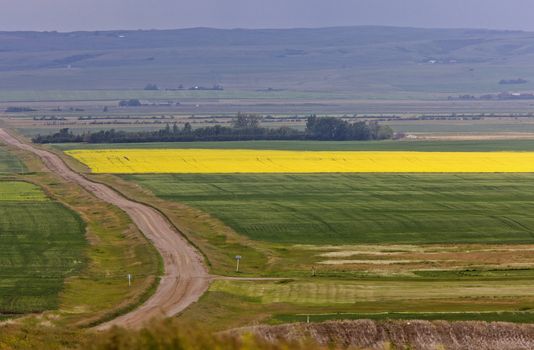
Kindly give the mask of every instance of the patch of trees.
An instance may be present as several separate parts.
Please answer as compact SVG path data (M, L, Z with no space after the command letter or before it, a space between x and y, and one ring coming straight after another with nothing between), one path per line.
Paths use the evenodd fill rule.
M487 94L478 96L470 95L460 95L456 97L452 96L447 97L450 100L534 100L534 93L526 92L502 92L497 94Z
M321 140L325 141L374 140L391 139L395 134L389 126L380 125L376 122L370 122L360 121L352 123L333 117L318 117L313 115L307 118L306 131L301 131L290 127L266 128L260 126L261 116L240 113L234 120L232 127L227 127L219 125L197 128L193 129L190 123L185 123L182 128L175 124L167 124L165 128L155 131L143 131L133 132L119 131L114 129L77 135L71 132L68 128L62 129L57 133L52 135L38 135L32 140L36 143L63 143L72 142L105 143L161 142L221 141L270 140Z
M33 119L35 121L62 121L66 120L66 118L61 116L34 116Z
M521 84L525 84L529 81L522 78L517 78L519 79L503 79L499 81L499 84L502 85L506 85Z
M142 104L139 99L132 99L128 100L121 100L119 103L119 107L138 107L142 106Z
M194 90L211 91L223 91L224 89L222 85L216 84L211 87L197 86L190 87L189 90Z
M5 111L5 112L10 113L15 113L30 112L35 111L37 110L27 107L7 107Z
M144 88L144 90L151 91L158 91L159 89L158 85L149 83L150 84L147 84Z
M339 141L354 140L379 140L392 138L394 133L392 129L388 126L384 126L372 121L370 122L360 121L352 123L333 117L318 117L313 115L307 118L306 129L305 134L308 139L317 140L335 140Z
M61 143L80 142L84 141L81 135L76 135L71 132L69 128L62 128L59 132L52 135L43 136L39 135L33 138L33 142L38 143Z

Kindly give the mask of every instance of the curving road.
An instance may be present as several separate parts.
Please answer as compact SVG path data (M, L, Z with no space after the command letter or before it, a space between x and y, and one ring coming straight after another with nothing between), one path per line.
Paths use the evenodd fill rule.
M149 206L129 200L108 186L93 182L68 167L60 157L51 152L43 150L22 142L0 128L0 141L35 154L40 157L48 169L62 177L68 181L75 182L100 199L116 206L123 210L157 249L162 256L165 272L156 291L146 302L136 309L124 315L96 327L99 330L107 329L115 325L132 328L139 328L152 319L173 316L180 312L199 299L209 286L210 278L199 252L189 244L161 213Z

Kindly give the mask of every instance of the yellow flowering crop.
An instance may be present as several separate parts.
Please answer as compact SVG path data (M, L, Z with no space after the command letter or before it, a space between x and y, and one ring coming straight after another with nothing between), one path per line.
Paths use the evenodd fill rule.
M475 172L534 172L534 152L367 152L345 151L298 151L187 149L115 149L113 150L72 150L66 152L88 166L95 173L301 173L396 172L400 173L445 172L470 173Z

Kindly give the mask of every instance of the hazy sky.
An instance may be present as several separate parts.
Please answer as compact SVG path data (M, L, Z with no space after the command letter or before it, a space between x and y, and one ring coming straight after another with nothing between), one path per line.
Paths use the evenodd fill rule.
M368 24L421 27L465 27L534 30L534 0L189 0L0 0L0 30L53 30L66 31L79 30L177 28L202 26L207 27L234 28L239 27L250 28L311 27L345 25L363 25Z

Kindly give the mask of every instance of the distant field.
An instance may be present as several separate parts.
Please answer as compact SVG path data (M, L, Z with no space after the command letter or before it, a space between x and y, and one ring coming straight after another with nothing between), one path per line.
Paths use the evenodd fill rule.
M26 313L54 309L58 307L58 296L63 288L64 279L78 270L83 266L82 251L86 244L84 236L84 225L78 216L60 204L49 200L39 188L29 183L8 181L0 183L0 314Z
M147 91L139 89L93 90L54 90L45 89L41 90L0 90L0 102L20 102L53 101L61 102L72 101L99 101L131 99L160 100L197 99L286 99L347 98L352 96L348 93L339 92L335 93L329 92L287 91L274 91L266 92L250 90L206 91L191 91L187 90L177 91Z
M480 121L475 123L443 122L404 122L387 122L396 132L415 133L442 133L463 134L467 133L492 134L517 132L524 133L530 133L534 132L534 124L530 121L523 121L514 123L510 122L505 122L499 123L491 121Z
M148 131L152 131L161 130L163 126L159 125L151 126L153 125L143 125L139 126L131 125L116 125L94 126L88 125L90 126L80 126L70 127L69 130L76 134L81 134L89 132L96 132L108 130L113 129L118 130L122 130L131 132ZM33 137L39 135L47 135L57 133L62 128L61 126L55 127L49 127L38 126L34 127L29 127L17 128L17 130L24 135L29 137Z
M19 172L23 172L25 169L24 165L14 156L8 152L4 145L0 145L0 173Z
M391 141L386 141L245 141L211 142L137 143L107 144L77 144L73 143L63 144L54 144L54 146L62 150L89 149L241 149L286 150L329 151L413 151L436 152L455 152L526 151L534 151L534 140L492 140L470 141Z
M123 175L125 179L135 181L151 190L161 198L190 204L216 216L240 233L257 240L300 244L355 244L374 243L381 244L404 243L521 243L534 242L534 220L531 213L534 209L534 175L472 174L459 175L453 174L407 174L403 175L391 174L333 174L210 175Z

